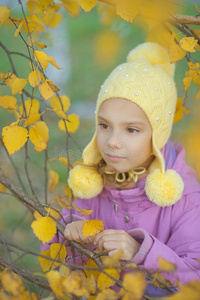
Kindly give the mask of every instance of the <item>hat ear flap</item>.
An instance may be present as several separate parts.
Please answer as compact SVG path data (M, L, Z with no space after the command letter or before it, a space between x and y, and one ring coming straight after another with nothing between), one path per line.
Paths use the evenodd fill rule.
M84 164L90 165L94 165L99 163L102 157L99 151L97 144L97 134L96 131L92 139L88 145L86 147L83 152L83 160Z
M156 144L155 136L153 133L152 138L153 151L155 158L151 165L149 169L150 173L146 179L145 190L148 197L150 201L151 201L157 205L163 207L172 205L176 203L181 197L183 192L184 186L183 180L180 176L175 170L169 169L165 171L165 161L163 156Z

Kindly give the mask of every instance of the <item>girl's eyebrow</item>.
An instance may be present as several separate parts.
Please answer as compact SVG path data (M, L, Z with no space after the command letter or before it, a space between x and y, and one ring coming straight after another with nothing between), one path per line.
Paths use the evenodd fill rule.
M144 125L142 126L146 125L146 123L139 120L133 120L135 121L130 120L132 121L128 121L121 123L124 125ZM106 119L100 115L99 114L98 119L101 119L107 122L108 122L110 121Z

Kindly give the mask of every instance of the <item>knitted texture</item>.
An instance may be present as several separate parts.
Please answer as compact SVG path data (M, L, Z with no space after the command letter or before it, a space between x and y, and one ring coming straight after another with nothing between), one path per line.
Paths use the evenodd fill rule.
M167 50L161 46L155 43L144 43L132 50L127 57L128 62L120 65L109 75L102 86L97 99L96 110L96 127L97 125L97 119L100 107L104 101L114 98L120 98L128 100L138 105L145 113L152 127L152 147L155 158L149 169L150 174L147 177L146 193L150 200L160 206L165 206L172 205L181 198L184 185L181 178L176 172L165 172L165 160L160 150L166 143L170 136L176 107L177 95L176 87L173 78L175 67L170 62ZM97 146L97 134L96 131L91 141L84 150L83 155L83 162L87 165L93 165L98 163L102 158ZM94 195L90 187L90 195L96 196L96 189L94 186ZM102 188L102 183L100 179L99 184ZM153 171L158 169L158 173Z

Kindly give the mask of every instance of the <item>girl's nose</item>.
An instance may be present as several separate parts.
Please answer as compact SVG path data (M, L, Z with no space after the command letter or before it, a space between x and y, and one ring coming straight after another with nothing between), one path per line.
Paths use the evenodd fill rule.
M117 148L119 149L123 147L123 142L121 140L120 136L118 134L114 133L112 133L109 137L108 141L107 143L110 148Z

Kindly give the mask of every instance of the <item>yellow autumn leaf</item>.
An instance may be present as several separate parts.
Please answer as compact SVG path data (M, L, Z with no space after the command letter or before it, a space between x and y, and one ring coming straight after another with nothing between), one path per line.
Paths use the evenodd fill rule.
M179 109L175 112L173 124L174 122L174 124L182 120L183 118L183 112L181 108Z
M24 146L25 142L26 143L28 136L28 132L26 129L19 126L5 126L2 131L3 141L5 146L7 150L10 155L14 153Z
M46 275L47 279L49 283L50 287L54 293L57 299L59 299L64 297L62 281L61 282L61 277L58 271L54 270L49 271Z
M183 79L184 87L184 91L188 91L186 90L188 89L190 85L192 80L191 77L186 77Z
M24 125L24 127L30 126L31 125L38 121L39 117L40 119L40 114L38 113L33 114L29 115L29 116L25 122Z
M57 96L50 98L50 104L52 108L52 109L57 110L63 110L65 112L69 109L70 105L70 99L66 96L64 95L59 97Z
M14 37L15 39L17 37L23 25L24 20L22 19L18 26L18 27L15 32Z
M88 259L85 265L84 265L86 268L84 271L87 277L95 276L94 277L94 279L97 280L99 276L100 272L99 270L98 272L98 266L97 265L92 259ZM88 270L87 271L87 267L94 268L96 268L97 270Z
M77 1L82 8L85 12L89 12L97 5L98 1L99 0L77 0Z
M31 33L30 34L36 31L36 32L39 31L45 32L44 26L43 25L41 21L37 16L37 15L34 14L30 17L25 17L27 18L22 20L24 21L23 24L22 28L27 34ZM28 26L27 28L27 24L28 22Z
M183 102L183 98L178 98L177 100L176 109L174 117L174 121L173 122L175 123L181 120L182 120L183 116L183 112L186 112L184 113L189 114L190 112L190 110L184 106L182 102Z
M158 260L159 269L160 271L169 272L176 270L176 266L174 264L167 261L163 258L161 257L159 257Z
M118 251L114 254L115 255L102 257L102 259L104 266L109 268L113 267L117 267L115 266L119 265L119 261L120 261L124 254L124 251L121 249Z
M5 6L0 6L0 27L7 21L10 15L10 9Z
M9 111L13 111L15 108L16 110L17 100L15 97L11 96L0 96L0 106L8 110Z
M135 273L127 273L124 275L123 286L125 289L124 291L123 287L120 291L121 296L122 295L126 294L126 291L130 293L131 293L133 299L138 300L140 300L142 297L145 291L146 287L146 281L145 277L142 273L138 272L133 272Z
M104 229L104 222L101 220L94 219L92 220L87 220L84 225L82 231L83 236L86 237L95 235L100 232Z
M95 59L99 67L107 68L113 64L116 60L117 57L119 53L122 42L120 38L118 33L113 31L108 30L106 31L102 31L101 33L97 34L95 41Z
M60 213L59 213L55 210L54 209L49 207L45 207L45 211L49 212L48 213L48 217L49 215L56 219L60 218ZM35 210L34 214L33 214L35 219L38 219L39 218L43 216L40 214L36 211Z
M34 145L34 149L38 152L40 152L47 148L47 146L49 139L49 130L46 124L42 121L39 121L36 123L30 128L29 133L29 137L31 141Z
M13 74L9 72L6 74L4 74L3 79L4 79L4 83L10 88L11 88L13 83L18 77L13 73Z
M96 282L94 277L93 275L91 276L86 278L86 286L90 294L94 294L96 291Z
M196 63L190 62L188 62L188 65L189 69L194 70L198 70L200 66L200 63L194 62Z
M59 269L59 272L61 277L65 277L65 279L68 275L69 277L70 272L69 268L65 267L67 266L61 265Z
M21 78L17 78L13 80L11 87L12 95L14 95L18 93L21 93L24 88L26 85L28 81L25 79Z
M67 116L67 120L66 121L62 120L59 121L58 125L60 129L60 130L65 131L66 131L65 125L66 123L67 128L68 132L73 133L75 133L79 127L80 121L79 122L79 117L75 114L71 114ZM65 121L65 124L64 123Z
M20 104L19 108L20 114L21 114L23 118L25 118L31 115L32 114L37 114L39 111L40 105L38 101L34 99L32 99L25 101L24 104ZM24 106L26 107L25 108L26 112L24 112Z
M54 172L56 171L50 170L49 171L49 191L52 192L52 191L57 184L59 180L59 176L58 173Z
M193 53L197 51L193 48L196 46L197 46L198 42L198 40L193 37L185 37L181 39L179 43L181 48L186 51L192 52Z
M100 274L97 280L97 287L101 290L103 290L110 287L114 285L119 278L120 276L119 272L115 269L114 268L111 268L103 270L108 274L115 278L115 280L111 278L107 275L103 273L100 273Z
M20 295L20 294L23 290L23 282L20 276L13 272L7 271L6 271L1 274L1 283L3 287L6 291L11 293L12 295L16 297Z
M39 42L34 42L35 46L36 45L41 49L47 48L47 45L45 43Z
M31 226L36 237L44 243L44 244L48 242L53 238L56 233L56 224L52 218L50 217L42 217L32 222Z
M119 299L119 295L114 291L113 290L108 288L109 289L105 289L99 293L98 294L96 298L94 299L97 300L115 300Z
M170 45L168 51L169 51L169 55L171 63L174 63L184 58L186 54L186 51L184 50L177 44L173 41Z
M51 64L55 67L60 70L61 69L63 69L59 67L55 60L52 56L49 56L48 60L50 64Z
M122 0L116 0L116 11L119 16L126 21L130 23L132 23L135 18L138 14L140 10L141 6L141 0L133 0L135 1L130 0L126 0L120 1Z
M89 298L89 294L88 290L86 286L86 278L83 272L79 271L72 271L69 276L63 280L63 285L65 290L69 293L71 293L78 297L84 297Z
M56 200L57 203L63 208L71 209L72 208L71 201L67 196L63 195L57 195L55 200Z
M78 16L80 12L80 7L76 1L74 0L62 0L62 5L68 12L72 17L78 17Z
M46 79L46 81L54 93L55 92L60 91L60 90L55 83L48 79Z
M8 188L4 185L0 183L0 192L5 192L7 189Z
M36 59L40 64L43 69L46 70L46 69L48 65L48 59L49 59L46 53L42 51L38 50L35 50L34 54Z
M70 99L66 96L64 95L59 97L57 96L50 98L50 104L52 108L58 116L59 115L61 118L66 119L67 119L67 117L65 113L69 108L70 106Z
M72 205L80 214L85 215L89 215L93 213L93 210L81 209L78 207L73 203L72 204Z
M57 11L60 7L59 5L53 5L55 6L50 6L45 9L45 13L42 14L42 19L41 19L44 24L49 27L54 28L61 22L63 17L62 14L56 13Z
M65 157L59 157L58 159L61 163L67 167L68 167L68 159Z
M198 7L196 3L195 4L196 9L200 12L200 8Z
M35 87L39 85L41 80L41 73L39 71L35 70L29 74L28 78L29 84L33 87Z
M50 246L50 254L51 258L55 259L56 260L60 260L64 261L67 255L67 251L65 246L59 243L52 243ZM60 263L56 263L59 264L60 266Z
M48 256L46 257L48 258L46 258L39 256L38 257L39 262L42 270L44 272L48 271L52 269L54 269L58 266L55 266L55 264L52 260L48 259L49 258L47 257L51 258L50 255L50 249L46 250L45 250L41 252L40 251L40 255Z
M72 192L69 186L67 185L66 184L65 191L65 195L70 199L72 199Z
M185 285L183 285L179 284L179 291L171 296L166 298L166 300L168 299L171 300L199 300L200 290L200 285L199 281L193 281Z
M46 100L53 96L54 94L54 92L51 87L49 83L48 85L48 83L46 80L43 84L39 85L39 90L41 94L44 99L45 100Z
M197 71L192 77L194 83L200 87L200 72L197 73Z

